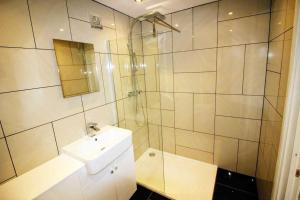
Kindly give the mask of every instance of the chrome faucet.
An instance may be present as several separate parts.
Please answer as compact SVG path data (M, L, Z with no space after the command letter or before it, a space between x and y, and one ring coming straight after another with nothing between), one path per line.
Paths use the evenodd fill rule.
M96 135L95 132L100 131L100 128L97 127L98 124L94 122L91 122L87 123L87 130L88 136L93 137Z

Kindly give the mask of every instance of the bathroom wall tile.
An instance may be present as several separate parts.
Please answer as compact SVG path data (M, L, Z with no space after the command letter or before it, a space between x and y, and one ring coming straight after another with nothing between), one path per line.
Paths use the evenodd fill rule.
M93 108L104 105L106 101L105 96L104 84L103 83L102 68L100 62L100 56L97 52L95 56L96 63L96 67L98 74L97 73L98 78L99 90L98 92L90 93L91 94L82 95L82 101L84 109L85 110Z
M191 148L196 149L203 151L209 152L213 152L214 140L214 136L209 134L205 134L196 132L188 131L179 129L175 129L176 139L176 145L178 145Z
M143 155L144 152L149 148L149 144L147 143L143 143L143 144L134 148L134 155L135 161L142 155Z
M0 92L4 92L34 88L49 86L58 85L60 84L59 76L57 70L57 64L56 64L54 51L50 50L21 49L4 48L0 48L0 63L1 67L0 82Z
M201 161L213 164L213 153L206 152L181 146L176 146L176 154L182 156L190 158Z
M119 73L119 69L118 65L114 65L114 63L112 61L112 56L111 58L109 54L100 54L100 57L102 70L103 84L102 84L99 86L103 85L105 96L105 102L108 103L113 102L116 98L119 99L121 98L122 94L120 78ZM114 81L114 77L116 78ZM117 69L117 74L116 72ZM118 93L118 97L117 95Z
M269 45L268 60L268 64L267 69L271 71L280 73L281 69L283 52L284 36L285 35L281 35L281 36L271 41L270 41Z
M95 52L108 53L112 52L114 53L117 51L114 49L110 49L109 42L109 41L113 41L116 39L115 30L108 28L104 27L102 30L91 28L89 23L82 21L81 21L74 19L70 19L70 23L71 27L72 35L73 40L81 42L90 43L94 44L94 50Z
M118 120L119 122L125 120L125 115L124 111L125 113L124 106L124 100L120 100L118 101L117 102L117 108Z
M241 1L229 0L223 0L219 2L219 20L226 20L230 19L243 17L247 16L260 14L269 12L270 10L270 0L245 0Z
M270 23L270 41L284 32L286 22L285 18L287 13L287 0L273 0L272 3L272 7L271 9L272 11Z
M53 49L53 38L58 39L70 40L71 39L66 2L59 0L44 1L34 0L28 0L30 11L36 44L38 48L44 48Z
M228 47L220 48L218 51L217 81L217 93L230 94L241 94L242 92L243 79L244 65L244 56L245 46L235 46L233 47Z
M263 97L261 96L254 96L232 95L217 95L216 98L216 114L219 115L227 116L240 117L256 119L260 119L261 117L263 101Z
M144 143L149 143L148 138L148 130L147 126L145 126L133 132L133 136L132 134L133 140L133 144L137 146L141 146Z
M194 130L197 131L205 133L209 133L214 134L214 126L215 120L214 122L215 114L215 95L213 94L195 94L194 97Z
M145 69L145 75L146 91L156 91L158 88L159 79L156 75L156 68L155 57L153 56L146 56L144 57Z
M256 168L257 157L258 151L258 144L259 143L240 140L239 142L238 159L237 172L251 176L255 176Z
M5 140L6 139L0 139L0 183L14 176L15 176L15 174L12 162L10 158L10 157Z
M227 21L219 22L218 31L218 46L225 46L243 44L253 43L266 42L268 41L269 23L269 14L262 14L264 15L259 15L243 18L232 20Z
M128 40L128 35L130 28L130 24L129 26L130 20L129 22L129 17L123 14L116 11L114 11L115 22L117 38L118 48L118 53L121 54L128 54L128 46L127 48Z
M85 112L86 120L87 124L89 122L96 122L100 128L106 125L112 125L117 124L117 118L116 103L111 103L106 105L90 110Z
M170 32L167 32L158 34L157 38L158 42L158 52L161 53L168 53L172 52L172 40L173 38L171 30Z
M3 138L4 136L4 132L3 134L1 123L0 126L0 138Z
M238 140L236 139L228 138L224 137L216 136L215 140L214 153L214 164L219 165L217 166L232 171L236 171L237 158L238 146Z
M147 108L156 109L160 109L160 93L158 92L148 92L146 93L147 103Z
M150 147L153 148L160 150L162 149L162 139L161 130L161 126L150 124L148 124L149 130L149 139Z
M174 94L175 102L175 127L189 130L193 130L193 120L191 120L193 117L193 94L189 93L176 93Z
M70 17L83 20L86 21L90 21L90 15L98 16L100 19L103 25L108 27L115 28L115 25L113 11L112 9L101 4L93 1L87 0L69 0L67 1L68 5L68 10Z
M157 37L153 37L153 35L146 35L148 36L143 36L143 51L144 55L151 55L158 54L158 39Z
M274 107L278 106L277 105L278 95L280 80L280 75L279 73L275 73L267 70L266 79L265 96Z
M61 88L59 87L51 87L49 88L45 88L11 93L1 94L0 97L0 109L1 111L0 116L4 130L5 134L10 135L14 133L34 127L48 122L54 120L77 113L81 112L82 108L80 98L81 97L63 98Z
M287 0L287 6L285 21L285 30L287 30L292 27L293 27L294 23L295 7L296 1L292 0Z
M172 14L172 26L179 29L182 32L178 33L175 31L173 31L173 51L181 51L192 50L193 46L192 37L192 16L192 9L182 11L178 12Z
M53 122L53 126L55 134L56 140L60 153L61 153L62 148L67 145L86 135L86 126L85 122L84 115L85 114L81 113Z
M174 95L175 94L171 93L162 92L160 93L161 109L174 110Z
M200 6L193 8L193 48L196 49L215 47L217 46L217 23L218 7L218 3L211 3L209 4Z
M129 55L120 55L118 56L119 60L120 72L121 77L126 76L131 76L131 70L130 59Z
M11 0L6 2L2 4L1 3L0 12L1 35L0 42L0 46L19 47L23 47L34 48L35 46L32 30L29 13L27 4L27 0Z
M165 126L170 127L174 127L174 111L165 110L161 110L162 121L162 125Z
M212 71L216 71L216 49L205 49L207 50L203 50L191 51L174 53L173 55L174 63L174 72L199 72Z
M148 123L159 125L161 124L161 113L160 109L147 109L148 121Z
M204 73L178 73L174 75L174 91L177 92L184 92L203 93L215 93L215 85L216 73L214 72L206 72Z
M131 93L134 90L133 87L131 79L131 77L122 77L121 80L121 85L123 98L129 97L128 96L130 91Z
M47 124L9 137L8 136L7 140L14 164L16 169L17 175L20 175L53 158L58 154L53 131L51 124Z
M160 91L167 92L173 92L173 67L172 54L162 54L156 57L157 58L156 62L158 70L159 75L159 79Z
M245 59L244 79L243 88L243 92L244 94L255 95L263 95L264 93L265 80L266 70L267 57L268 49L268 45L269 44L266 43L262 44L256 44L248 45L246 46Z
M237 138L241 139L254 141L258 142L259 141L260 131L261 121L259 120L254 120L238 118L216 116L216 129L215 131L217 135L230 137L233 138Z
M164 127L162 127L162 137L163 151L167 151L166 152L175 154L175 133L174 128Z

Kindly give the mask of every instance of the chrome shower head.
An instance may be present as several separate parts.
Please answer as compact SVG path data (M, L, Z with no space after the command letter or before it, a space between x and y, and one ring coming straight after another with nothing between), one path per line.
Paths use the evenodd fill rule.
M156 18L161 20L165 20L166 17L160 13L158 12L152 12L147 14L137 17L139 18L136 18L140 21L144 21L146 20L152 22L156 19Z

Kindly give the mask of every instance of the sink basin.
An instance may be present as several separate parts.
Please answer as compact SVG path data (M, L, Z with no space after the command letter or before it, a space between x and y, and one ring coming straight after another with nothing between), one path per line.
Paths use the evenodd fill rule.
M96 174L104 168L132 145L132 132L129 130L115 127L111 126L105 126L98 131L94 137L85 136L74 142L62 148L64 153L85 163L85 165L89 174Z

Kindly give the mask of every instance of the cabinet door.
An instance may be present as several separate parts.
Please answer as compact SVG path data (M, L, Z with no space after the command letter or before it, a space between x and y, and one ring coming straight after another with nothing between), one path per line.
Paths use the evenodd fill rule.
M115 174L115 180L118 200L129 200L132 195L133 195L137 188L136 184L135 169L135 165L134 158L133 149L132 147L129 149L120 156L115 162L115 168L114 166Z
M90 183L84 188L84 192L85 200L117 200L116 187L115 182L114 173L111 167L108 167L101 172L100 171L101 174L96 175L92 175L88 178Z

